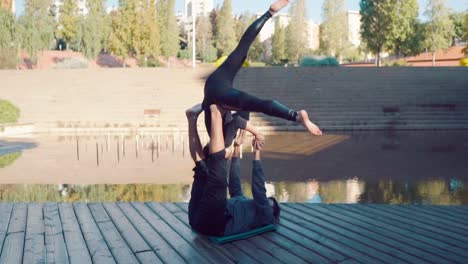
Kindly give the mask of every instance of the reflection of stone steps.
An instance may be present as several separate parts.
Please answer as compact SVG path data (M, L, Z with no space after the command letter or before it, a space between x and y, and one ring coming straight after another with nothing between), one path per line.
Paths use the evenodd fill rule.
M411 129L466 128L468 124L468 70L463 68L252 68L241 70L234 86L264 99L275 99L287 106L296 109L307 109L312 119L325 129L367 129L402 128ZM185 70L160 68L162 69L130 69L47 71L18 72L14 71L0 72L2 83L2 96L18 105L23 113L20 122L35 122L38 131L81 127L102 128L168 128L186 129L185 109L202 100L204 80L200 76L206 76L212 69ZM258 126L286 130L301 129L292 123L260 114L252 114L251 121ZM204 127L203 114L199 121L200 128Z

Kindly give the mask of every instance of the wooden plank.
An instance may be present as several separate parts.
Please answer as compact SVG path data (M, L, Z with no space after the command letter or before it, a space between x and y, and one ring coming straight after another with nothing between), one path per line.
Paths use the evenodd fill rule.
M102 204L108 215L125 241L126 241L132 251L142 263L162 263L161 261L152 250L151 248L141 236L115 203L104 203ZM139 258L144 256L144 261ZM145 254L138 254L143 252Z
M114 225L111 220L107 215L104 209L100 203L89 203L88 206L95 220L98 227L115 259L119 263L139 263L136 257L131 250Z
M181 235L184 239L188 239L193 246L196 247L203 256L210 259L216 263L224 262L231 263L234 262L226 256L219 250L220 246L214 245L194 232L188 228L182 223L171 213L164 207L158 203L146 203L147 206L155 213L161 217L170 227Z
M396 248L387 245L382 243L377 239L376 239L371 236L364 236L354 230L347 229L340 226L340 222L335 219L331 219L323 220L309 215L291 207L290 204L283 204L282 211L300 218L300 221L306 221L304 227L314 230L320 231L325 233L329 233L328 236L343 241L347 241L348 245L364 253L368 253L384 262L391 263L402 262L400 261L419 263L421 259L400 251Z
M436 206L433 205L428 207L434 207L447 208L448 210L456 212L465 216L466 217L468 217L468 208L467 210L468 206Z
M204 263L211 262L200 255L199 251L195 248L178 233L171 228L166 222L157 215L148 207L143 203L131 203L134 207L149 224L173 247L186 262L191 263Z
M407 215L408 218L414 219L439 228L447 230L462 236L460 237L463 241L468 242L468 229L466 224L462 223L458 223L451 220L446 220L447 216L440 217L442 216L434 212L430 213L429 212L425 212L421 209L417 209L421 206L415 206L410 208L406 206L396 205L389 206L384 206L383 209L389 210L393 210L397 211L399 215ZM374 206L373 204L368 206Z
M28 212L26 229L25 244L23 256L23 263L37 264L46 262L45 235L44 221L43 210L43 204L36 203L28 204Z
M339 207L341 210L345 210L352 211L358 214L368 214L375 219L392 226L396 226L406 230L409 232L416 233L441 242L436 246L463 256L463 252L468 252L463 248L463 244L451 238L439 233L433 232L431 228L423 228L424 225L418 223L414 221L399 217L395 217L392 213L366 206L360 206L356 205L351 207L346 205L340 205L336 204L331 206Z
M45 237L46 255L47 261L53 263L69 263L68 254L64 238L62 224L59 213L57 203L46 203L43 208L44 214Z
M63 231L70 263L92 263L90 254L79 225L74 212L72 203L58 203L60 217L63 227Z
M318 254L287 238L288 236L279 235L278 229L276 232L268 232L261 235L264 239L266 239L278 245L281 248L286 250L292 253L301 258L309 263L313 262L314 263L328 263L331 261ZM175 203L178 207L182 209L188 214L188 203ZM308 241L307 244L314 246L314 245ZM321 245L317 245L321 247Z
M73 207L85 241L89 250L93 263L114 264L116 263L97 225L94 220L88 207L85 203L74 203Z
M404 237L393 231L389 231L373 224L369 223L369 219L364 219L362 216L359 220L350 217L342 213L336 213L320 206L299 204L290 204L288 205L313 217L319 218L325 221L347 228L352 229L357 233L376 239L380 242L417 257L422 259L416 259L416 262L423 262L423 259L428 262L435 261L438 263L451 263L453 262L434 254L429 251L424 251L425 248L427 250L427 244L422 243L409 237ZM449 252L432 247L431 250L437 250L446 254Z
M455 212L454 206L449 207L445 206L403 206L406 208L413 210L417 210L423 213L438 217L449 221L457 223L465 227L464 229L468 229L468 225L465 224L468 220L468 214L463 214L456 211Z
M389 232L395 235L396 239L400 240L406 243L410 243L415 246L432 254L436 254L440 257L444 257L455 261L465 258L456 254L461 251L460 249L442 242L412 231L411 229L405 229L396 224L397 222L389 221L385 222L386 218L381 218L374 214L370 214L362 211L358 213L351 209L355 206L347 206L342 208L334 206L312 205L305 205L312 208L317 211L326 210L337 214L329 214L340 218L340 216L344 217L375 226L380 234L386 234ZM369 229L373 229L373 227L369 227Z
M263 252L258 252L258 256L252 257L253 254L248 254L254 251L254 246L250 245L247 250L241 250L236 242L229 243L222 246L218 246L213 244L212 242L207 242L212 244L218 248L225 255L232 259L236 262L255 262L255 260L265 255ZM180 207L173 203L160 203L167 209L191 230L191 227L189 223L188 214L188 205L184 208ZM206 237L200 235L201 239ZM271 256L267 256L267 258L271 258Z
M306 225L307 221L290 214L284 210L284 205L280 216L282 216L281 223L288 228L294 230L294 231L329 247L348 257L367 263L374 263L383 262L379 257L373 254L373 251L366 251L367 247L362 247L362 245L358 244L351 240L337 234L332 231L328 231L321 228L315 230Z
M236 241L229 243L232 247L228 250L223 247L226 245L218 246L221 250L226 249L222 252L237 262L246 261L258 261L261 263L271 262L276 263L280 260L276 258L269 252L268 252L254 244L249 239L245 239L247 240ZM188 215L188 207L187 210L171 203L162 203L163 206L171 208L172 214L178 218L181 222L185 224L187 228L191 228L189 224ZM206 237L200 236L204 239ZM207 241L207 243L213 243L208 241Z
M139 213L131 204L127 203L118 203L119 208L120 208L139 233L145 240L162 261L166 263L186 263L183 259L159 233L155 230L152 227Z
M13 206L12 204L2 203L0 203L0 215L3 217L0 217L0 254L2 251L4 242L8 229L12 212Z
M23 203L18 204L14 204L6 236L4 242L0 258L0 263L7 263L9 264L22 263L23 254L24 246L24 241L26 229L27 215L27 205Z
M281 232L285 235L292 234L291 238L303 245L308 247L310 241L315 244L321 245L326 249L331 250L344 257L333 262L338 262L345 259L349 258L356 259L364 263L378 263L378 260L364 254L354 249L349 247L345 244L323 236L313 231L309 230L305 228L299 224L289 220L284 217L284 214L282 214L281 224L281 228L276 231Z
M434 232L437 232L461 241L462 241L468 245L468 235L465 235L465 232L461 232L452 226L450 226L450 222L444 221L438 218L432 217L427 217L427 215L420 215L417 211L411 210L406 210L405 208L392 206L384 206L376 207L373 205L366 205L373 208L378 208L378 210L386 211L392 213L396 217L404 218L410 220L415 221L419 225L423 225Z

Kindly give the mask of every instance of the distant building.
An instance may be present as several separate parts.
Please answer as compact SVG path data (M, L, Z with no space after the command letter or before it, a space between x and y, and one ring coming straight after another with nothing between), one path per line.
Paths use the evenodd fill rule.
M361 24L361 16L359 12L360 11L347 11L346 13L347 21L347 25L349 37L349 41L355 46L360 46L361 42L360 30Z
M277 14L274 18L267 21L259 35L260 42L264 42L272 37L274 33L275 29L275 18L278 18L282 27L286 27L290 21L290 16L287 14ZM318 49L319 45L319 25L311 20L310 19L307 23L308 47L313 50Z
M82 15L83 16L87 15L89 11L86 4L87 2L87 0L75 0L77 4L78 11L78 15ZM58 20L60 16L60 6L62 5L63 1L64 0L54 0L53 5L53 6L55 9L55 19Z
M185 0L185 4L184 17L187 18L191 17L194 13L196 17L199 16L207 16L213 9L213 0Z

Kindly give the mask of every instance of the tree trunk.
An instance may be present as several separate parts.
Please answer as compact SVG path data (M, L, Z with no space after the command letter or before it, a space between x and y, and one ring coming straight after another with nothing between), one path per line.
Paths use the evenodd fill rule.
M432 67L436 66L435 65L435 51L433 51L432 54Z
M381 49L379 48L377 52L377 67L380 67L381 65L381 56L380 58Z

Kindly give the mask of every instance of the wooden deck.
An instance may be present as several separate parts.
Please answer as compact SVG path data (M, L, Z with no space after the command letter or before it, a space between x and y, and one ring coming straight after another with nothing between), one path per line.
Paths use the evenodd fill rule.
M193 263L384 263L468 263L468 206L414 206L283 204L281 224L277 231L219 246L192 232L188 224L186 203L58 203L32 204L18 203L14 204L0 204L0 263Z

